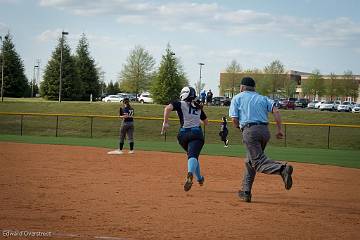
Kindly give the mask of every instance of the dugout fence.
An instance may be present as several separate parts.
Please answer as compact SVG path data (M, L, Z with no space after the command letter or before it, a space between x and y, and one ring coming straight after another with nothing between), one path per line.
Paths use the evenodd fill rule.
M121 121L118 116L100 115L62 114L26 113L0 112L0 134L45 136L68 137L110 138L117 137ZM285 135L283 140L272 139L269 144L280 146L337 149L360 149L360 125L317 124L305 123L294 123L284 122L283 127ZM166 135L160 135L162 123L162 118L156 117L134 117L135 121L135 139L147 141L176 141L176 137L178 129L178 119L170 118L170 128ZM220 120L209 120L209 125L204 128L205 140L209 143L220 143L220 138L218 135L220 124ZM230 142L239 144L242 142L241 133L236 129L229 125L229 138ZM275 129L275 124L271 122L269 127L274 137Z

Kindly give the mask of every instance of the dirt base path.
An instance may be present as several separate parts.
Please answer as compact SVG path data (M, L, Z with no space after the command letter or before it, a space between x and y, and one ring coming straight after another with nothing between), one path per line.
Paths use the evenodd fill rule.
M100 148L51 145L38 145L0 142L0 228L2 232L0 238L17 230L33 232L51 232L51 237L36 237L41 239L189 239L358 239L360 232L360 170L337 167L294 163L294 186L289 192L285 190L280 176L257 175L253 189L253 202L249 204L240 201L236 194L241 182L243 167L243 160L239 158L204 156L200 158L202 171L206 180L202 188L195 182L192 189L187 193L182 190L186 173L187 163L185 154L138 151L134 154L114 155L106 155L108 149Z

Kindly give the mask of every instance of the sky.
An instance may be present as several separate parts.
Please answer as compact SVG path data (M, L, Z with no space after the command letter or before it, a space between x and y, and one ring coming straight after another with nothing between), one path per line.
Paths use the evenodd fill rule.
M32 79L35 62L40 59L40 68L42 73L57 44L63 30L69 32L67 39L73 53L83 32L87 36L91 55L105 73L105 82L116 81L123 66L130 53L137 45L141 46L153 56L158 68L168 43L179 60L192 86L200 79L199 62L206 64L202 68L202 79L206 90L211 89L217 96L220 76L233 59L237 61L243 69L262 69L275 60L280 60L287 70L311 72L317 69L323 74L335 73L340 74L350 69L354 74L360 74L360 0L253 0L171 1L159 0L155 1L121 0L0 0L0 35L4 36L8 31L12 35L15 46L24 63L26 76Z

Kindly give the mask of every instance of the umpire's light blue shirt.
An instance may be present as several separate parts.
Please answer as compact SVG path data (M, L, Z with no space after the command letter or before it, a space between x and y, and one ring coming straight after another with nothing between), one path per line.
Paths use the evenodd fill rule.
M230 107L229 112L229 116L233 118L238 118L240 123L240 128L242 128L245 124L257 122L268 123L268 113L271 112L274 106L274 101L267 97L261 95L254 91L245 91L240 93L233 97Z

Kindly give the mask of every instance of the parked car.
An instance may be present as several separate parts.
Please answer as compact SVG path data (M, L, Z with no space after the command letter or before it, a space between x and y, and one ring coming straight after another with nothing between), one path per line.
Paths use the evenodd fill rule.
M153 103L153 99L151 98L150 94L151 93L145 92L143 93L139 96L138 101L143 104L146 103Z
M312 109L314 109L316 104L319 102L317 101L313 101L309 103L308 102L307 108Z
M103 94L101 95L94 100L96 101L101 101L107 96L109 95L107 94Z
M280 100L278 99L273 99L275 107L280 108Z
M309 102L308 99L302 98L295 101L295 106L298 107L305 108L307 107Z
M124 99L127 98L131 101L136 101L136 96L135 94L125 93L118 93L116 94L120 96Z
M355 113L360 113L360 104L355 104L352 109L352 112Z
M341 102L340 100L335 100L334 103L335 110L337 110L338 106L342 103Z
M214 97L212 101L213 106L214 105L221 106L230 106L231 100L230 98L224 96L220 96L218 97Z
M280 107L278 108L285 109L291 109L295 110L295 102L293 101L287 100L283 100L278 103L280 103Z
M321 104L325 103L325 101L323 100L321 101L316 103L314 108L317 109L319 109Z
M124 98L122 96L118 95L110 95L102 99L103 102L122 102L122 101Z
M126 96L128 97L130 101L136 101L137 97L136 99L136 94L131 94L131 93Z
M337 109L339 112L343 111L348 112L352 111L353 106L351 102L347 101L344 101L343 103L339 105Z
M320 105L319 109L322 111L326 110L333 111L335 110L335 105L333 101L327 101L321 104Z

